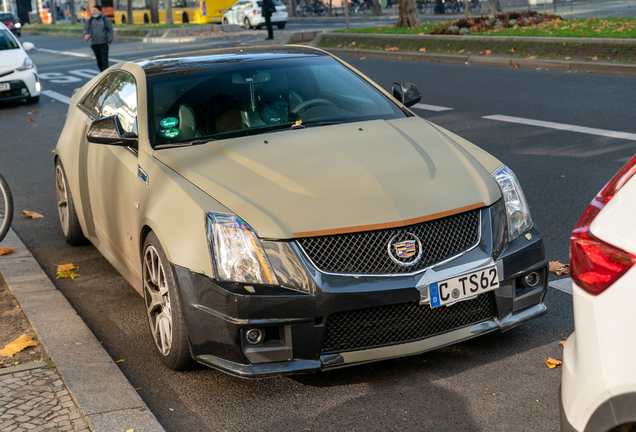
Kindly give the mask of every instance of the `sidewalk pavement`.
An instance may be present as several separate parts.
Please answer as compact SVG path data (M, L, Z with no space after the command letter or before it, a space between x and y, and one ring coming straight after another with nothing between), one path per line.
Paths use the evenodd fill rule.
M34 258L14 232L10 230L8 235L1 243L2 247L14 249L14 253L0 257L0 273L34 328L40 341L52 359L55 369L46 368L45 362L35 363L0 369L0 432L27 432L53 430L72 431L115 432L133 430L137 432L164 432L163 428L117 366L63 295L49 279Z

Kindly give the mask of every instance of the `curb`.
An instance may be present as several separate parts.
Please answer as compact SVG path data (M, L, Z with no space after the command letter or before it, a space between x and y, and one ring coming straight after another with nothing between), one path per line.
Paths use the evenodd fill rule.
M132 428L137 432L166 432L121 371L63 295L49 279L14 231L10 230L3 242L4 247L13 248L15 252L0 259L0 272L28 318L46 349L93 432L110 432Z

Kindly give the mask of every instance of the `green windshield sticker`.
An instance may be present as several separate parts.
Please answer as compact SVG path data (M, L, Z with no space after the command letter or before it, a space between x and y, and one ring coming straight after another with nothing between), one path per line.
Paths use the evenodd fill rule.
M178 136L180 132L179 131L177 128L172 128L170 129L162 130L161 132L165 138L174 138Z
M177 118L172 117L168 117L163 119L160 121L160 126L164 128L171 128L175 127L178 123L179 122Z

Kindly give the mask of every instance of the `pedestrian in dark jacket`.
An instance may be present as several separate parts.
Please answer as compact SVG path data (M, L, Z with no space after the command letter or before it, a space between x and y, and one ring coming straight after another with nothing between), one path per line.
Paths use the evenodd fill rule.
M272 14L276 12L276 8L274 4L273 0L262 0L262 16L265 18L266 26L268 32L268 36L265 40L273 40L273 29L271 19Z
M109 64L108 59L108 55L109 45L113 42L114 36L114 32L112 24L110 20L102 14L102 8L98 4L92 7L92 15L85 24L83 32L85 41L91 39L91 47L94 51L98 67L102 71L108 68Z

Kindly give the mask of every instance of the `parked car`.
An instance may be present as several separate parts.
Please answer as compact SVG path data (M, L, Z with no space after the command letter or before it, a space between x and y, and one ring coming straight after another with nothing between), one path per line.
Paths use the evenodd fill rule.
M18 19L16 19L14 15L10 13L6 12L0 12L0 21L12 32L17 36L21 36L21 24Z
M265 25L265 18L261 15L262 4L262 0L240 0L230 9L224 13L222 20L222 24L232 24L242 26L249 30L253 28L262 29ZM272 0L276 8L276 12L272 14L271 19L272 25L276 25L280 29L284 29L288 18L288 14L286 6L281 3L277 0Z
M74 93L55 155L57 200L62 228L68 244L81 244L86 237L144 297L151 331L160 358L171 369L185 369L196 361L237 376L254 377L311 372L415 354L499 330L506 330L546 313L547 266L542 235L534 226L524 194L513 172L494 157L456 135L415 115L408 108L422 99L416 85L395 82L392 95L338 59L319 49L286 46L267 48L234 48L165 56L114 65Z
M636 208L636 155L617 173L592 201L580 218L571 236L570 257L574 310L575 331L567 340L565 345L560 406L562 431L631 431L636 429L636 347L636 323L633 306L636 301L636 230L633 223Z
M25 98L28 103L37 103L39 100L40 89L41 89L36 66L26 52L34 49L34 45L30 42L26 42L22 45L4 24L0 23L0 100L8 100Z

